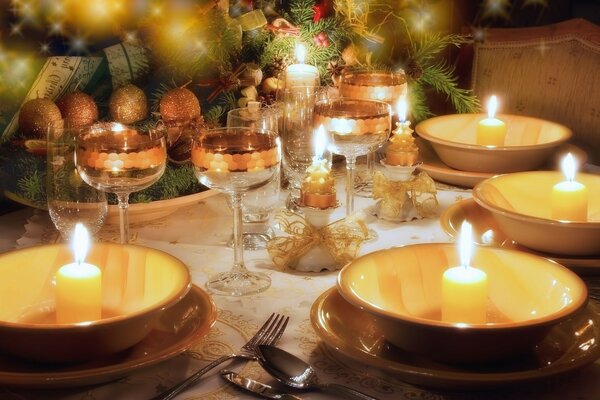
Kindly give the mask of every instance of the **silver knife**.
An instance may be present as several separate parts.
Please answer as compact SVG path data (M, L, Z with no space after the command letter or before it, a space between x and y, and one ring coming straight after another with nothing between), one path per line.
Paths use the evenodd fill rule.
M268 385L246 377L241 376L235 372L227 370L222 370L220 373L222 377L237 386L255 394L266 398L284 400L302 400L301 398L278 390Z

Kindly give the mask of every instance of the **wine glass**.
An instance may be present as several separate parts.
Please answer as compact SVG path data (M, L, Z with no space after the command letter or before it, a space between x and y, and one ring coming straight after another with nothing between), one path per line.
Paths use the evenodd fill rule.
M247 191L243 194L242 201L243 221L244 225L243 236L243 245L245 250L257 250L266 249L268 241L274 236L274 232L269 225L270 218L279 200L280 188L279 174L270 182L259 188ZM278 132L279 117L281 113L277 107L261 107L259 102L250 102L248 107L232 109L227 113L227 127L247 127L264 129ZM233 247L233 236L227 245Z
M97 233L104 223L107 213L108 207L105 193L90 186L83 181L76 168L74 159L75 149L75 138L81 132L81 128L73 128L66 125L66 120L58 124L52 124L47 132L46 196L49 214L55 226L60 233L64 241L69 239L76 223L81 222L87 227L91 234Z
M280 160L280 140L275 132L248 127L228 127L204 131L192 139L192 161L195 173L200 183L229 195L233 210L233 228L234 238L233 243L234 257L233 268L229 271L210 277L206 287L213 292L219 294L238 296L256 293L266 290L272 282L266 274L249 272L244 265L242 240L243 220L241 204L244 193L267 184L279 174Z
M285 206L290 210L295 210L300 196L300 187L305 176L307 167L311 166L313 155L313 138L314 134L313 123L313 111L316 101L327 99L329 95L326 88L314 86L295 86L281 90L277 94L282 112L282 129L281 133L283 157L283 172L289 183L290 192Z
M120 235L122 244L126 244L129 239L129 227L127 215L129 194L146 188L157 182L164 172L166 164L166 131L163 125L159 124L155 127L145 130L138 129L118 123L111 122L95 124L81 132L76 141L76 147L75 160L78 172L86 183L100 190L117 194L120 220Z
M396 102L407 96L407 81L404 71L365 70L357 69L355 70L347 70L342 76L340 81L339 90L341 96L356 99L384 101L390 105L393 112ZM366 168L363 173L358 172L359 178L355 184L356 196L372 197L372 180L375 168L376 160L376 152L371 152L366 155Z
M333 153L345 156L347 173L346 192L346 216L351 215L354 211L354 171L357 156L365 155L378 149L387 141L391 127L391 108L389 104L379 101L342 98L317 102L314 111L314 127L322 125L329 134L329 148Z

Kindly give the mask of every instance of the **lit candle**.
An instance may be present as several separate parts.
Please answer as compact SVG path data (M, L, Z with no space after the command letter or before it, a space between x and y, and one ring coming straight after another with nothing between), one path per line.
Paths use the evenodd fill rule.
M303 44L299 43L296 47L295 53L297 64L289 65L286 69L286 87L291 88L295 86L318 86L319 82L319 76L318 69L314 66L306 64L304 62L306 55L306 48Z
M414 142L414 138L412 135L413 130L410 127L410 121L406 121L407 109L407 105L406 98L404 97L398 101L397 106L399 121L396 125L396 127L390 140L391 142L386 149L386 156L385 163L389 165L398 166L411 166L417 163L418 155L418 149Z
M576 221L586 221L588 212L588 192L586 186L574 180L576 171L575 160L570 152L563 160L561 165L566 181L555 184L552 191L551 202L552 218L557 220Z
M301 198L304 205L323 209L335 206L336 200L335 181L331 175L331 171L328 161L323 156L327 146L327 142L326 133L324 127L320 125L314 137L315 156L313 156L312 163L306 170L306 176L301 187Z
M467 222L463 222L459 239L459 253L461 261L460 266L450 268L444 272L442 284L442 320L447 322L458 323L486 323L486 315L488 291L487 275L484 271L470 266L470 262L472 247L472 226Z
M489 146L503 146L505 141L506 131L506 126L504 122L494 117L498 107L498 102L496 96L491 96L487 108L489 117L479 121L476 131L476 143L480 145Z
M101 319L102 296L101 291L101 272L98 267L84 262L90 243L89 235L86 229L81 223L76 223L73 242L75 262L61 267L57 272L55 292L56 296L56 323L76 323Z

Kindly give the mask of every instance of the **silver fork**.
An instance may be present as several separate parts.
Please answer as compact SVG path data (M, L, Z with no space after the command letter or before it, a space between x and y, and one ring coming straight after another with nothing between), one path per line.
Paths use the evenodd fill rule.
M232 358L238 358L250 360L257 360L256 350L256 346L265 344L270 345L276 344L284 332L290 318L279 314L273 313L248 342L242 346L240 351L220 357L196 372L178 384L154 397L150 400L167 400L171 399L197 382L202 376L215 367Z

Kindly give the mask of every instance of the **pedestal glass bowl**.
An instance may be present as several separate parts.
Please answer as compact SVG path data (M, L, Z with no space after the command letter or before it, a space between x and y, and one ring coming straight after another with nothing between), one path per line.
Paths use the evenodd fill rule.
M220 294L238 296L261 292L270 287L270 279L266 274L248 272L244 264L242 239L243 231L243 220L241 203L243 194L250 190L256 189L270 182L280 172L280 141L276 133L272 131L241 127L231 127L208 130L194 137L192 145L192 160L196 176L202 184L226 194L230 196L233 210L234 256L233 268L228 272L220 273L209 278L207 286L212 292Z
M349 70L344 73L340 80L339 88L340 96L348 98L367 100L376 100L386 102L395 110L396 102L407 95L407 82L404 72L398 72L378 70ZM376 152L367 153L366 160L366 166L362 178L360 171L358 180L355 186L356 194L360 196L372 197L372 180L377 160Z
M86 183L98 189L116 194L119 202L120 226L121 243L127 243L129 239L129 227L127 215L129 197L130 193L144 189L155 183L164 173L167 159L166 154L166 131L162 125L158 125L154 128L143 130L130 127L117 123L98 123L81 132L77 138L76 145L76 163L78 172Z
M315 104L314 115L314 124L315 128L323 125L329 137L329 148L333 153L345 156L347 173L346 192L346 215L354 213L354 175L356 156L365 155L378 149L387 141L391 127L391 109L388 103L377 101L341 98L339 99L321 101Z

